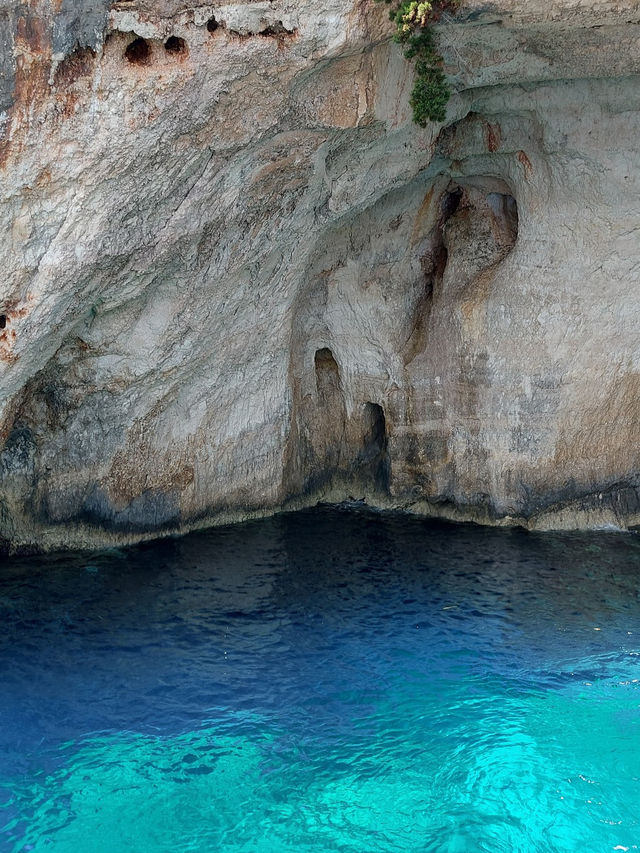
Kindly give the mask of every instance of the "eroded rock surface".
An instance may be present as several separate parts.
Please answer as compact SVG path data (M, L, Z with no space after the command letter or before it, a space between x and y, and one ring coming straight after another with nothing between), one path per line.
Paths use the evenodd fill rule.
M441 47L455 91L445 123L423 130L412 124L408 102L413 70L391 42L385 7L337 0L190 6L175 2L75 0L26 6L6 0L0 8L0 140L2 216L0 321L0 537L13 547L83 546L128 541L318 501L349 498L460 518L543 527L640 522L640 10L637 2L470 3L439 25Z

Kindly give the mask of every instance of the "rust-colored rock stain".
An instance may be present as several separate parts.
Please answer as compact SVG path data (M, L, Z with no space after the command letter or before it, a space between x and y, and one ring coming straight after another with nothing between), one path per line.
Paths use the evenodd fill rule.
M519 161L522 165L524 170L525 178L528 181L533 173L533 167L528 157L524 151L520 150L517 155Z

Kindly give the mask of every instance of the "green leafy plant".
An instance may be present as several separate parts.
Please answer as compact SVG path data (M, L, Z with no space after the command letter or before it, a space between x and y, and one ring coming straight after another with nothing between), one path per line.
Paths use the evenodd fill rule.
M405 56L415 62L415 79L410 98L414 121L421 127L426 127L428 121L439 122L444 121L446 114L446 108L450 95L449 85L442 69L443 60L436 47L431 24L440 17L444 4L415 0L381 0L389 4L394 3L393 7L390 11L390 19L394 22L396 29L394 36L395 41L405 45Z

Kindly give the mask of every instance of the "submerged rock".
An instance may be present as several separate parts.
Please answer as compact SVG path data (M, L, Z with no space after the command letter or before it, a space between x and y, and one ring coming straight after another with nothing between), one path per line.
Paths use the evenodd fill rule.
M326 500L353 499L461 518L540 527L635 524L640 520L640 292L640 13L635 3L469 3L437 26L453 93L445 123L423 129L412 124L408 98L414 70L391 39L386 7L338 0L245 3L194 7L175 2L65 0L59 5L5 3L0 16L0 140L3 280L0 289L0 537L12 547L79 546L128 541Z

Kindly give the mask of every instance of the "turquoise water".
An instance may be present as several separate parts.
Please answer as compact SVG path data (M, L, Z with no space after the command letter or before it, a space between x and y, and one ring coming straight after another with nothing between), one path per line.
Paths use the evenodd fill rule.
M474 851L609 851L640 846L640 543L635 535L610 533L540 535L443 524L352 509L318 509L128 550L4 561L0 573L0 850L87 853L218 851L273 853L408 851L463 853Z

